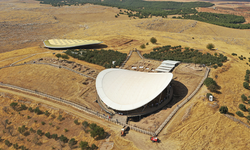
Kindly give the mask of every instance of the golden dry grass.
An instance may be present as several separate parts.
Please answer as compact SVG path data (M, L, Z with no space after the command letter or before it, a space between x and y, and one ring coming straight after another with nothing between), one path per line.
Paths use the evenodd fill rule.
M33 1L24 1L27 3L22 3L14 1L1 1L0 17L0 21L5 22L5 26L1 27L0 31L2 35L0 42L2 53L3 51L16 50L0 54L0 66L7 65L23 58L27 55L46 52L52 50L44 49L41 40L55 38L59 38L97 40L102 40L108 47L104 49L114 49L119 51L128 53L131 49L136 48L144 53L150 52L154 47L166 45L189 47L201 50L201 52L207 52L205 47L209 43L214 43L216 50L212 52L222 53L228 56L229 61L221 68L215 69L211 69L210 76L215 79L215 75L219 75L216 81L221 87L221 94L214 94L218 106L226 105L231 113L238 111L238 105L242 103L240 98L241 94L250 95L248 90L244 89L242 84L244 79L245 70L250 68L246 64L246 60L242 61L235 57L230 56L233 52L246 57L250 57L249 51L250 49L250 30L239 30L226 28L205 23L199 22L193 27L188 27L184 25L194 21L186 20L182 20L179 24L180 28L185 29L180 33L176 28L169 28L167 33L164 28L159 25L150 29L138 26L146 23L151 24L155 22L162 22L170 25L176 20L170 19L164 19L155 17L146 19L131 19L126 16L114 17L119 11L119 9L92 5L65 7L58 8L47 5L41 5ZM148 136L132 131L123 139L119 137L114 138L115 144L113 149L132 149L136 147L140 149L245 149L249 148L249 142L248 138L250 134L247 128L229 119L218 112L218 107L213 108L203 96L208 92L206 88L202 87L198 94L193 98L183 107L163 130L159 136L162 142L157 144L152 144ZM78 92L83 85L79 83L83 78L75 74L52 67L46 66L29 65L11 68L0 69L1 79L4 83L8 82L35 90L34 87L48 94L54 92L57 96L61 95L70 98L73 94ZM140 45L148 42L151 37L157 37L157 44L148 44L145 49L140 49ZM70 60L101 70L105 68L71 58ZM41 57L55 57L48 53L34 56L22 62ZM120 127L112 126L109 127L119 136ZM182 119L188 109L191 109L189 114L184 121ZM234 116L246 123L247 119ZM23 25L28 23L37 23L33 25ZM132 58L132 63L139 58ZM129 43L125 41L134 40ZM15 24L20 25L15 28ZM32 80L37 82L28 82ZM98 120L93 118L94 122ZM73 77L76 78L73 82Z

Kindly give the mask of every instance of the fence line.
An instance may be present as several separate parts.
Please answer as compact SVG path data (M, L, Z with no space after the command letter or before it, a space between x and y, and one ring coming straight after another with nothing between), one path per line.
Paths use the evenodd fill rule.
M54 100L54 101L62 103L68 105L81 111L83 111L89 114L91 114L106 120L117 124L123 126L129 126L130 128L130 129L146 134L150 135L154 135L155 134L151 132L143 129L126 124L119 122L115 119L111 118L108 117L110 116L106 116L96 111L92 110L88 108L75 103L69 101L64 99L55 97L38 91L34 91L29 89L27 89L20 87L8 84L0 83L0 85L4 87L8 87L14 89L15 89L26 92L41 96Z
M145 59L144 58L141 54L140 51L136 50L138 54L141 59Z
M9 65L12 66L17 63L21 61L31 57L36 55L37 54L33 54L29 56L15 62Z
M119 68L120 68L120 69L124 67L124 66L131 56L133 51L131 49L129 53L129 54L125 60Z
M166 119L155 132L154 136L155 134L155 136L159 134L166 125L176 113L179 109L187 103L198 91L203 84L205 79L206 79L210 70L207 66L206 68L206 71L204 76L202 80L197 87L194 92L190 95L179 105L177 105L177 106Z

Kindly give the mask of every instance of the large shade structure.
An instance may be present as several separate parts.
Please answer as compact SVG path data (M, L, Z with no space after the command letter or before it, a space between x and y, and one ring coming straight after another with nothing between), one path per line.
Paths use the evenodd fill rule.
M45 47L50 48L69 48L81 46L91 45L98 44L102 43L102 41L94 40L78 40L62 39L49 39L51 40L46 40L43 42L45 46Z
M168 86L172 79L173 75L172 73L154 73L140 72L128 70L120 69L106 69L99 73L96 79L96 85L97 93L101 100L109 107L115 110L122 111L128 111L136 109L143 106L151 101L155 98Z

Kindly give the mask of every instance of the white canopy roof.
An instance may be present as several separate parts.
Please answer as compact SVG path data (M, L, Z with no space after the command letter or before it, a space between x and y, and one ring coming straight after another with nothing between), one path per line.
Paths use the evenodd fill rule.
M133 110L138 108L148 103L160 94L168 85L171 82L173 75L172 73L150 73L133 71L129 70L119 69L106 69L99 73L96 80L96 86L97 92L102 101L108 106L116 110L125 111Z
M180 61L167 60L165 60L161 63L174 64L180 63Z

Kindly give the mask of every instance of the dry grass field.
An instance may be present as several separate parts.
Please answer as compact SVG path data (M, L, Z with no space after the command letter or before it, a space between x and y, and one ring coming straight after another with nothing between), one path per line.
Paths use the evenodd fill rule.
M228 57L228 61L223 66L216 69L211 69L209 76L213 78L221 86L220 93L214 93L215 98L215 102L210 102L204 97L209 91L203 86L197 94L182 108L177 113L159 135L161 142L152 144L148 136L131 130L124 138L120 137L120 126L87 115L79 112L75 112L85 120L98 123L111 133L110 141L114 142L114 149L247 149L250 147L249 142L250 130L240 123L234 121L219 113L219 107L225 105L228 107L230 113L234 114L234 117L249 125L246 118L241 118L234 113L239 110L238 105L242 103L240 95L244 94L250 96L249 91L243 88L244 77L246 69L250 69L249 65L246 64L248 59L240 60L235 56L231 56L231 52L249 58L250 56L250 30L240 30L227 28L196 21L188 20L177 20L169 18L164 18L156 17L145 19L133 19L121 14L118 18L114 18L120 9L94 5L54 7L47 5L43 5L36 1L30 0L11 0L7 1L0 1L0 52L0 67L12 64L20 60L19 64L41 58L56 58L52 53L58 53L63 51L51 50L44 48L42 41L46 39L59 38L95 40L99 40L103 41L106 49L112 49L127 53L135 47L143 53L148 53L155 47L167 45L187 47L198 49L202 52L208 52L205 47L209 43L215 44L215 50L211 52L222 53ZM87 88L83 83L86 78L65 70L49 66L31 64L22 66L0 69L0 80L5 83L9 83L65 98L73 100L82 93ZM53 105L69 112L74 110L70 107L55 105L48 101L15 91L0 88L1 93L10 93L17 96L13 99L19 99L23 97L29 98L34 104L39 103L44 103L47 105ZM27 120L22 121L23 117L16 113L13 116L0 114L1 118L9 117L14 122L18 124L27 122ZM70 61L85 65L100 71L104 69L103 67L74 59L70 57ZM8 104L8 101L14 100L1 97L1 107ZM54 144L44 140L45 143L43 148L50 148ZM135 56L127 65L129 66L135 63L139 58ZM156 37L158 44L153 44L148 41L152 37ZM145 49L140 49L140 44L145 44L149 42ZM24 142L24 144L31 149L38 148ZM96 143L99 147L106 141L97 141ZM88 99L95 100L94 93ZM68 123L67 126L71 127L74 123ZM7 137L1 131L0 136ZM6 149L2 141L0 145ZM14 141L16 137L12 139L9 135L8 138ZM188 84L189 80L186 80L184 84ZM75 136L80 138L80 134L76 135L71 136ZM250 104L244 104L249 108ZM23 112L25 116L29 112ZM248 116L247 111L243 115ZM78 100L84 100L84 98L79 98ZM217 6L220 2L215 2ZM68 149L68 146L62 149ZM44 130L48 129L44 126ZM68 118L73 117L69 115ZM0 125L1 129L4 127Z

